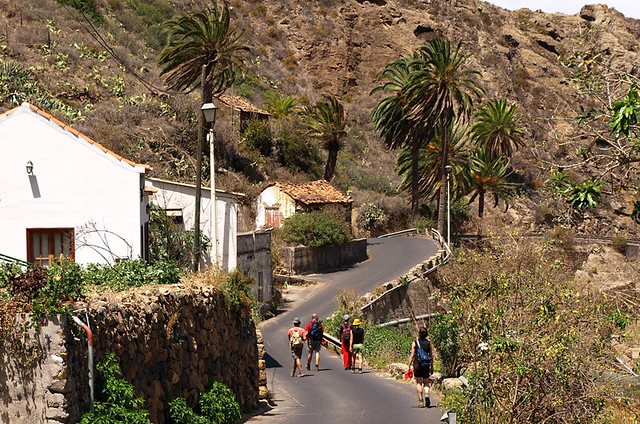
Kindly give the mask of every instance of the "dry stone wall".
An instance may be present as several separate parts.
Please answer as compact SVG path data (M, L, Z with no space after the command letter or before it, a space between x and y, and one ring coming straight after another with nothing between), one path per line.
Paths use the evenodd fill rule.
M239 403L246 410L257 407L259 395L259 379L257 333L249 308L229 309L223 305L223 298L219 290L207 285L145 287L128 292L93 298L86 304L93 334L95 362L102 360L106 353L114 353L118 359L125 379L134 385L137 395L143 397L152 422L162 424L166 422L164 404L169 397L186 397L189 404L194 405L200 391L205 391L213 381L223 382L234 392ZM17 423L76 423L82 411L89 410L89 384L87 362L87 338L75 325L68 323L65 317L57 317L50 321L46 331L36 335L39 355L36 366L27 369L21 367L17 356L11 366L1 367L0 374L0 422ZM2 351L3 365L12 356L10 352Z

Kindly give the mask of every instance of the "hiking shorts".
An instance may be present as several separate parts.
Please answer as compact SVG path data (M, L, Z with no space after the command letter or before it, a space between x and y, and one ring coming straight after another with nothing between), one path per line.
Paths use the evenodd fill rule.
M317 340L310 340L312 339L308 340L308 346L309 352L320 352L322 345L322 341L321 339Z
M430 377L431 373L431 368L429 367L423 367L416 363L413 368L414 372L414 377L420 378L424 378L426 379Z
M361 353L365 352L364 351L364 345L362 344L355 344L352 346L352 350L354 354Z
M302 356L303 345L296 347L291 346L291 353L293 358L296 359L300 359Z

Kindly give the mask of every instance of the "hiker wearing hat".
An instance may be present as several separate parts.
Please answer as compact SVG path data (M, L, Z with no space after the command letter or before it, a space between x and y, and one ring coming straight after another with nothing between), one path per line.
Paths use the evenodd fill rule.
M303 346L307 336L306 331L302 328L300 328L301 319L296 317L293 321L293 327L288 330L288 337L293 361L293 365L291 373L291 377L294 377L296 369L300 370L298 377L303 377L304 373L302 372L301 361Z
M352 327L349 321L350 317L347 313L344 317L344 322L341 324L339 332L339 339L341 340L343 360L345 370L350 370L353 364L353 356L350 351L351 333Z
M360 320L356 318L353 322L352 334L350 346L350 350L354 358L353 367L350 372L355 373L356 365L357 363L358 373L362 373L363 356L364 346L364 329L360 327L362 324Z

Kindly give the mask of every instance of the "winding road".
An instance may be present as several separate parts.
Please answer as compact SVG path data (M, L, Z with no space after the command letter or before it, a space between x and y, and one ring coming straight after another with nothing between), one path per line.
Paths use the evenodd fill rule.
M434 255L438 248L431 239L420 237L400 237L384 239L368 239L368 249L369 259L345 271L307 277L319 283L299 291L300 297L289 304L287 310L273 318L263 322L261 326L266 350L268 387L273 396L274 407L265 413L252 418L248 422L271 423L294 423L298 424L333 423L365 424L380 423L438 423L442 413L439 407L418 408L415 386L398 381L364 367L363 374L354 374L344 371L341 358L324 348L321 353L320 368L318 372L304 370L306 375L301 378L290 378L292 362L286 334L296 316L300 317L304 327L314 312L324 318L334 311L336 293L342 288L348 288L363 294L382 284L404 275L410 268ZM309 353L305 345L303 359Z

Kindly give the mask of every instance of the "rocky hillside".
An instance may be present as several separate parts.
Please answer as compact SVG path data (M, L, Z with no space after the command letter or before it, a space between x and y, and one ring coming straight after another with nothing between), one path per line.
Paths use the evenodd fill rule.
M504 205L487 211L487 218L469 228L514 226L526 231L545 229L559 222L563 205L552 197L547 183L551 169L564 168L575 183L604 173L603 167L583 159L600 146L597 134L606 133L604 120L594 120L591 129L578 126L576 117L603 101L607 106L625 93L629 86L609 77L624 73L638 78L640 23L602 5L585 6L578 15L547 14L523 9L514 13L477 0L399 0L300 2L230 0L233 20L244 32L248 47L248 78L232 90L260 106L269 89L315 103L322 95L335 95L344 102L353 126L360 127L360 135L349 142L339 158L335 183L351 191L357 203L371 199L390 209L407 210L406 202L394 194L398 179L393 170L395 156L381 147L370 120L370 112L380 98L369 94L387 63L408 54L434 36L443 36L462 45L461 52L472 54L466 64L483 75L478 84L487 92L482 101L498 97L517 103L527 145L511 162L524 193L504 215ZM98 0L94 19L84 20L74 9L51 0L7 0L0 11L0 106L3 111L26 99L42 106L118 153L154 166L157 176L188 181L193 178L193 157L198 96L165 92L155 60L163 43L160 23L171 17L202 8L205 3L161 0ZM229 113L225 111L216 126L222 187L254 194L265 182L274 179L304 180L317 177L310 172L300 173L273 160L245 155L241 140L233 133ZM603 205L572 221L578 232L636 236L637 227L630 218L638 179L633 166L605 179ZM596 71L610 79L589 80Z

